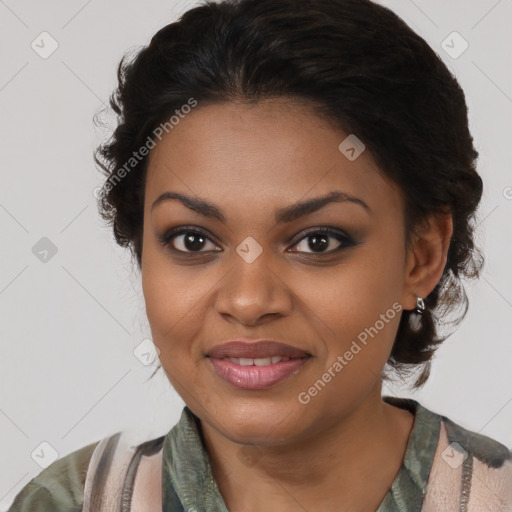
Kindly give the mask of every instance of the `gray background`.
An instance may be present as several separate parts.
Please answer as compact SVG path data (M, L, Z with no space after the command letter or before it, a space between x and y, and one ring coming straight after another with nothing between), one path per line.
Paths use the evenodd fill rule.
M133 351L151 335L145 314L139 276L131 264L128 252L116 246L108 229L102 226L96 210L94 190L103 181L92 160L92 149L109 133L93 127L92 118L104 105L116 84L114 71L123 53L148 43L154 33L196 3L188 1L27 1L0 0L0 34L2 53L0 72L0 106L2 114L0 212L1 247L0 284L0 379L0 510L5 510L19 490L53 460L121 429L143 429L148 439L166 433L178 419L183 405L161 371L146 383L156 364L145 366ZM383 393L410 397L468 427L512 446L512 340L509 319L512 313L511 231L512 195L511 150L512 77L510 61L512 8L511 0L451 1L402 0L382 2L396 12L436 50L457 77L466 93L470 114L470 127L480 154L479 168L486 186L479 214L478 239L488 259L480 282L467 284L471 304L465 321L438 351L430 380L420 392L412 393L403 386L384 387ZM31 46L32 42L48 52L51 40L40 33L46 31L59 43L56 51L45 60ZM470 46L459 56L451 56L443 49L447 43L459 54L464 42L449 35L456 30ZM58 252L43 253L51 244Z

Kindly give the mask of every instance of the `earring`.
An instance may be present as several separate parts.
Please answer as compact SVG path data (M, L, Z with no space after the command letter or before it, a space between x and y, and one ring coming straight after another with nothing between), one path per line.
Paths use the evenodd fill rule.
M414 311L415 313L422 314L425 309L425 304L423 298L419 297L417 297L416 303L416 307Z

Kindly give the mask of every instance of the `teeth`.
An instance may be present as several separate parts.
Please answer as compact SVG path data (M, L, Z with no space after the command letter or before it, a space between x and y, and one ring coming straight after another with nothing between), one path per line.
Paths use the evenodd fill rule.
M254 360L250 358L240 358L240 363L238 364L246 366L252 365L254 364Z
M272 357L260 358L227 358L231 361L239 365L246 366L254 365L257 366L264 366L277 363L283 361L287 361L291 358L287 357L273 356Z
M254 364L257 366L261 366L270 365L271 363L271 358L269 357L265 358L258 358L254 359Z

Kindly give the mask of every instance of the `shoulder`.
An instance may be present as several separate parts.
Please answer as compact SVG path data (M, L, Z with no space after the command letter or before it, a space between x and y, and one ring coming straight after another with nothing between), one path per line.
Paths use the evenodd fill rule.
M443 416L442 421L446 431L446 438L450 447L459 452L461 463L466 469L470 482L468 486L470 503L479 510L503 510L512 511L512 450L508 447L494 439L464 427Z
M468 428L443 415L438 415L440 422L439 440L434 459L429 484L435 494L444 494L444 501L451 493L456 501L465 502L475 510L485 510L490 512L512 511L512 453L511 449L498 441Z
M82 510L83 495L87 469L94 450L100 441L97 441L81 448L55 461L41 472L26 485L21 490L15 498L8 512L78 512Z
M512 463L512 450L500 442L494 439L464 427L445 416L440 417L446 429L447 438L450 444L455 442L460 446L470 455L489 468L498 469L503 468L507 466L507 462Z

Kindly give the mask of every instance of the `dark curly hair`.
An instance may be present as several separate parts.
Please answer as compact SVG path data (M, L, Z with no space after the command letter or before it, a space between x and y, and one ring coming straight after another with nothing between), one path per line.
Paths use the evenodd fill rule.
M422 315L404 309L388 364L398 373L404 375L418 368L422 370L413 387L417 389L427 381L435 349L452 333L440 335L440 326L449 324L447 316L463 305L463 311L453 323L458 325L468 310L468 300L460 278L478 278L485 259L473 239L475 213L482 195L483 183L474 166L478 155L469 132L465 96L456 79L429 45L392 11L369 0L225 0L217 2L208 0L184 13L177 21L162 28L130 59L124 54L117 69L118 86L110 97L110 106L117 115L117 126L109 141L95 148L94 157L106 179L98 198L100 216L111 226L117 243L130 249L141 270L144 195L148 148L163 125L168 133L170 115L188 111L183 107L195 101L198 106L233 101L256 102L260 99L286 97L312 105L316 114L362 140L382 172L399 186L404 200L406 250L415 232L430 216L450 212L453 217L453 233L443 274L439 282L425 300L426 309Z

